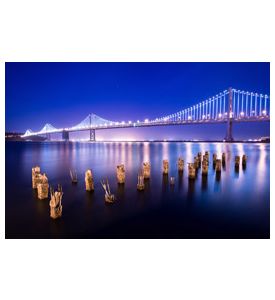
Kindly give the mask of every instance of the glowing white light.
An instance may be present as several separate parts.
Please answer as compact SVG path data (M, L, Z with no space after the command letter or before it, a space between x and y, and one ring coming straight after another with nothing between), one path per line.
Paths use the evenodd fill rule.
M191 120L193 118L190 116L188 116L188 120Z
M264 109L262 112L263 115L266 115L267 113L266 109L265 111Z
M137 120L137 124L138 123L141 121Z
M130 124L132 124L132 121L127 122Z
M122 121L121 124L125 124L125 121Z
M205 115L203 115L202 118L205 119Z
M240 112L240 114L243 118L244 115L244 112Z
M149 123L149 120L147 119L146 118L144 122L146 123Z
M218 116L219 116L220 119L222 116L222 114L220 112Z

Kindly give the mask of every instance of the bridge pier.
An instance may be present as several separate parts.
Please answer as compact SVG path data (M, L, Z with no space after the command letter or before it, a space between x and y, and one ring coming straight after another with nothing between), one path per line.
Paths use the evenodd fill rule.
M230 142L231 142L235 139L233 139L232 128L233 123L232 121L233 117L232 100L232 88L229 88L229 93L228 108L227 123L227 127L226 132L225 141Z
M50 141L51 139L51 134L50 133L46 133L46 140Z
M69 141L69 131L67 131L63 130L62 133L62 140L65 141Z
M95 141L96 139L95 129L90 129L90 141Z

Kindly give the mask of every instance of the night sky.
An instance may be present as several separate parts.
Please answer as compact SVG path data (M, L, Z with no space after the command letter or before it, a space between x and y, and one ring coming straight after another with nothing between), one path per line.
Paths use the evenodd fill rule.
M270 95L270 63L6 63L6 131L24 132L29 128L35 131L40 130L47 122L58 128L76 125L90 113L94 113L106 119L113 121L122 121L152 119L176 112L215 95L231 86L238 89L266 94ZM225 134L225 125L193 125L191 126L180 126L134 129L97 131L97 139L158 139L162 138L171 139L222 139ZM234 125L233 132L235 138L256 138L262 136L269 136L269 123ZM88 132L83 135L88 137Z

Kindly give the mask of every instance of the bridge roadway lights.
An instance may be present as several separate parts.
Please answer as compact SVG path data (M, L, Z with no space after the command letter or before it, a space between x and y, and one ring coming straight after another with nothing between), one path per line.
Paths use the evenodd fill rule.
M69 132L64 130L62 132L62 140L67 141L69 141Z
M96 139L95 129L90 129L90 141L95 141Z

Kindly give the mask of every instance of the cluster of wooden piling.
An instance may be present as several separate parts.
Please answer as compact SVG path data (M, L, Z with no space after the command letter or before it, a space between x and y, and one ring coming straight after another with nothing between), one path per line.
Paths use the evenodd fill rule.
M41 175L40 166L36 166L32 168L32 187L33 189L37 189L37 193L38 199L48 199L49 193L49 186L48 179L45 173ZM62 207L61 202L63 194L62 189L62 187L58 185L58 189L59 190L55 191L51 188L50 189L50 197L51 197L49 205L50 205L50 216L55 219L61 217L62 213Z
M240 156L235 156L235 168L238 169L240 165L240 160L241 162L242 161L242 166L245 167L246 167L247 157L245 154L243 155L242 156L242 160L240 159Z
M36 166L32 168L32 187L33 189L37 189L39 199L44 199L48 198L49 187L48 180L48 179L45 173L43 175L40 171L40 167L38 166Z
M198 152L193 162L188 163L188 178L191 180L195 179L199 169L201 168L201 173L203 177L208 176L209 162L209 152L205 150L205 153ZM38 199L47 199L49 194L49 186L48 179L45 173L42 174L39 166L32 167L32 188L37 190ZM62 186L58 185L57 191L54 191L52 187L50 189L50 216L54 219L62 217L62 205L61 203L63 195ZM137 190L142 191L145 189L145 180L149 179L151 175L151 167L149 162L144 162L137 177ZM217 154L213 153L212 157L213 167L217 176L220 176L222 168L226 163L226 155L223 151L221 158L218 158ZM85 171L85 188L87 192L93 192L95 188L93 174L91 168ZM109 203L113 203L115 199L115 195L111 193L108 179L100 181L105 193L105 202ZM125 168L124 164L118 164L116 170L116 175L118 184L123 185L125 182ZM240 156L235 156L235 169L239 169L240 164L241 162L244 169L246 167L247 157L244 153L241 158ZM168 176L169 170L169 162L166 158L162 164L162 170L163 176ZM178 173L183 173L184 169L184 159L180 156L177 162ZM77 176L76 171L70 171L70 174L72 183L77 183ZM175 185L175 176L170 176L170 185Z

